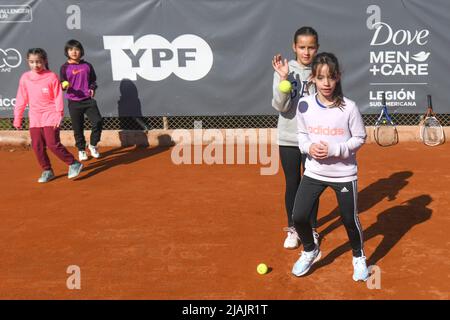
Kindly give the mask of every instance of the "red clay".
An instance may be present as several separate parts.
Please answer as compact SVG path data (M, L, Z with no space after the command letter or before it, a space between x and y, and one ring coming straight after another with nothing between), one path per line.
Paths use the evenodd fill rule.
M368 289L365 283L355 283L352 279L351 254L344 229L336 215L336 199L329 189L321 197L319 219L323 258L307 277L297 278L289 273L300 251L283 249L285 215L283 205L283 172L273 176L260 176L260 165L172 165L170 149L144 149L122 148L103 150L105 158L89 161L77 181L69 181L66 176L66 166L60 161L51 156L58 179L44 185L36 183L40 170L31 151L3 147L0 153L1 222L0 227L0 298L7 299L307 299L449 299L450 286L449 235L449 182L450 143L432 148L416 143L403 143L384 149L373 144L364 146L359 153L359 196L360 218L365 231L365 249L370 264L376 264L381 270L381 289ZM67 269L71 264L81 267L81 290L70 290L66 288ZM272 271L265 275L256 274L256 266L262 262L268 264Z

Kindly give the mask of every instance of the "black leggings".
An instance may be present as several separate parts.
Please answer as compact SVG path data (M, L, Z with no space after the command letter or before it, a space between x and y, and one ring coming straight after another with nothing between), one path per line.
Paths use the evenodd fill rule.
M345 227L353 252L353 256L357 257L364 256L363 245L363 239L362 228L359 220L357 208L357 181L343 182L328 182L319 180L304 176L299 186L293 212L293 219L296 230L304 246L304 251L310 252L314 250L315 246L310 223L313 208L316 201L327 187L331 187L335 192L338 202L342 221Z
M290 146L279 146L279 150L282 167L284 172L286 185L285 192L285 205L288 224L289 228L294 226L292 215L293 215L293 209L298 187L299 187L302 173L304 170L306 155L302 154L301 153L298 147ZM311 217L311 226L316 229L317 223L317 216L319 203L318 198L314 205L313 212L314 213ZM303 171L300 170L303 165Z
M88 99L81 101L75 101L69 100L68 108L70 113L75 140L76 146L80 151L85 149L86 145L84 134L84 114L86 114L92 125L92 129L90 139L90 144L94 146L100 141L102 130L102 116L101 116L95 99Z

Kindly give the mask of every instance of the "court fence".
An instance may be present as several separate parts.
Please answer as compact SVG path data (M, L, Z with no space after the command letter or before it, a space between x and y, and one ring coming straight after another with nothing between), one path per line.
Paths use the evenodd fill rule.
M179 129L194 129L195 123L201 121L203 129L209 129L218 128L222 129L245 128L276 128L278 115L243 115L237 116L221 115L219 116L152 116L135 118L131 117L103 117L103 126L104 130L141 130L164 129L168 130ZM392 114L391 116L395 124L401 126L414 126L418 125L424 114ZM13 130L13 119L9 118L4 118L0 120L0 130ZM364 114L363 119L366 126L373 126L378 118L378 114ZM438 114L436 115L442 126L449 126L450 120L450 114ZM72 130L72 126L70 118L66 117L61 126L61 130ZM85 118L85 127L87 130L91 129L91 123ZM24 118L23 129L28 129L28 118Z

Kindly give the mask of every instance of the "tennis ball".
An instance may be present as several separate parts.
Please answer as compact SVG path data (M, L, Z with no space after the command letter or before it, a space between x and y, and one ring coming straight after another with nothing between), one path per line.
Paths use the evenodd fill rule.
M69 82L67 81L63 81L61 84L63 90L67 89L69 86Z
M284 80L280 82L278 88L282 93L290 93L292 89L292 87L291 83L287 80Z
M268 271L268 266L266 264L262 263L260 263L257 267L257 272L262 275L267 273Z

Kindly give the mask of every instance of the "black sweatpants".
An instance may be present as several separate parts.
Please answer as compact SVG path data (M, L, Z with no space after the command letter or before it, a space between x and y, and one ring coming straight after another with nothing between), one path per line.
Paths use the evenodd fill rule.
M90 139L90 144L94 146L100 141L102 129L102 119L95 99L85 99L87 100L77 101L69 100L68 107L71 118L74 134L76 145L79 151L85 150L86 146L86 143L84 135L84 114L86 114L88 118L92 125L92 129Z
M362 228L359 220L357 208L357 181L343 182L328 182L319 180L304 176L298 189L293 211L293 217L294 225L304 247L304 251L308 252L313 251L315 247L310 220L313 210L314 204L326 188L330 187L335 191L340 211L342 221L347 232L353 253L354 257L364 256L363 245L363 239Z
M280 158L285 177L285 205L287 216L288 226L293 227L294 225L292 217L294 204L297 192L301 179L302 172L304 172L304 167L306 159L306 155L302 154L301 153L299 148L294 146L280 146L279 147ZM319 203L318 198L314 205L313 211L313 215L311 215L311 224L313 228L316 228L317 222L317 216ZM303 165L303 170L300 169Z

